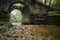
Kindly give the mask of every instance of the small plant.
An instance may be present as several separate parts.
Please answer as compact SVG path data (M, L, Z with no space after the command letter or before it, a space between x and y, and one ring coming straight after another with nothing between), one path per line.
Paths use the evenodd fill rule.
M53 35L51 35L47 37L46 40L55 40L55 36Z
M35 31L30 33L34 36L42 35L40 34L42 33L38 32Z
M7 22L1 21L0 24L3 24L1 25L0 26L0 30L1 28L12 27L11 22Z

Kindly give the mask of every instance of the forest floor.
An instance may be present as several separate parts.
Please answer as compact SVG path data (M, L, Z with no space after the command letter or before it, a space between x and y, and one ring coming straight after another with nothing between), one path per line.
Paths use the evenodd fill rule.
M0 40L60 40L60 26L52 25L22 25L21 28L14 28L16 27L7 28L2 32L0 34Z

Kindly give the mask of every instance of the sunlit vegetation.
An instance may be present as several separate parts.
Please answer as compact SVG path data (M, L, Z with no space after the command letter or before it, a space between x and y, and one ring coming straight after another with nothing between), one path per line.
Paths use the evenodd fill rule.
M22 7L23 9L24 5L20 3L16 3L14 4L13 5L13 6L20 7Z
M16 22L22 21L22 12L16 9L14 10L10 13L10 14L12 21L18 21Z

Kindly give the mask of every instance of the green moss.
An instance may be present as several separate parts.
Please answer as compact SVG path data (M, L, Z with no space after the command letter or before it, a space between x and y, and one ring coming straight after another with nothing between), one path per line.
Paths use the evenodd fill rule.
M9 22L7 22L1 21L0 24L3 24L1 25L0 26L2 26L2 28L9 27L11 27L11 23Z
M23 9L24 5L20 3L15 3L17 4L12 5L18 7L22 7Z

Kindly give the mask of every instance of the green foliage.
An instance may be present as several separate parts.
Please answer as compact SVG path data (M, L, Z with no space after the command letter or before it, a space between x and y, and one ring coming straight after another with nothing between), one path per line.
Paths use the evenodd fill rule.
M1 28L12 27L10 22L7 22L1 21L0 24L4 24L2 25L0 25L0 30Z
M5 27L7 27L11 26L11 23L9 22L4 22L3 25Z
M22 21L22 15L21 11L17 11L16 18L16 20L19 21L17 22Z
M56 39L54 35L50 35L45 39L48 40L55 40Z
M42 0L37 0L37 2L42 2Z
M44 4L44 1L46 0L36 0L38 3L41 2Z
M13 10L10 14L11 18L11 22L21 22L22 20L22 12L20 10L17 9Z
M40 35L42 34L36 31L34 31L30 33L34 36L36 36Z
M23 7L21 8L26 7L24 5L20 3L17 3L12 6L21 7Z
M36 0L37 2L42 2L43 4L45 4L45 1L46 1L46 5L50 3L50 6L53 6L56 5L57 3L60 4L60 1L59 0L52 0L50 1L50 0ZM50 3L51 2L51 3Z
M25 22L30 22L30 20L31 19L27 18L26 17Z

